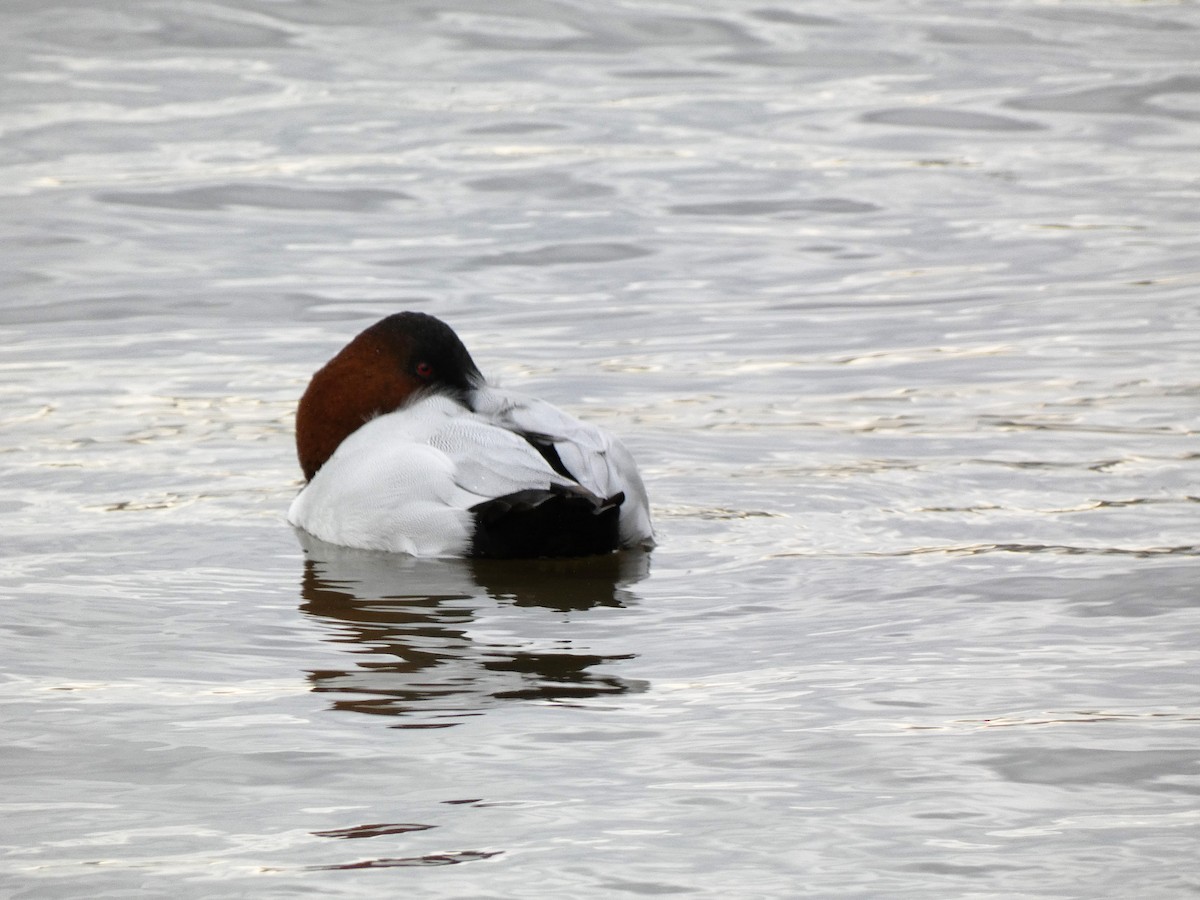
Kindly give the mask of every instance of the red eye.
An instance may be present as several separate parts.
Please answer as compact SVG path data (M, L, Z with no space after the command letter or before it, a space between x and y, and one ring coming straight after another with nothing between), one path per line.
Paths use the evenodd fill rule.
M434 370L432 365L427 362L422 361L417 363L415 370L417 375L423 379L427 379L433 376Z

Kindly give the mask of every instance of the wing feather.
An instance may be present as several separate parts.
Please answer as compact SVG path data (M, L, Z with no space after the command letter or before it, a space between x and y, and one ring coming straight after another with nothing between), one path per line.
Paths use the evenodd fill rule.
M600 497L608 497L624 492L627 501L621 507L621 542L627 546L654 544L646 491L632 456L619 440L595 426L580 420L543 400L492 387L476 390L473 398L476 409L488 419L533 441L544 441L552 445L564 469L583 487Z

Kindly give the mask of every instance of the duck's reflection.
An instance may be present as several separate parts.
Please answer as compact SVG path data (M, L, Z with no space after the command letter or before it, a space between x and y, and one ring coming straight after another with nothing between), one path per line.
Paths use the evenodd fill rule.
M511 561L427 560L335 547L298 532L305 554L301 610L321 622L332 642L344 644L354 663L307 673L314 691L333 694L333 708L398 717L394 727L447 727L507 699L562 701L644 689L643 683L592 670L631 655L591 652L579 645L572 629L581 612L598 607L623 607L633 599L627 588L648 574L648 555L637 551L585 559ZM514 607L541 607L544 613L536 618L503 616Z

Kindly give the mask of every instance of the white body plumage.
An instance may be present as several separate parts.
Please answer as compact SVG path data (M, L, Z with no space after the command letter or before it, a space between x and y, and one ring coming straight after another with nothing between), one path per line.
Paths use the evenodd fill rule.
M288 521L322 540L339 545L427 556L465 556L470 550L475 524L471 508L485 501L531 489L578 486L602 499L624 494L619 513L619 546L653 546L653 534L646 492L632 457L620 441L598 428L577 419L545 401L483 385L468 392L466 405L440 392L416 396L404 407L376 416L345 437L291 504ZM527 436L552 445L570 478L558 472Z

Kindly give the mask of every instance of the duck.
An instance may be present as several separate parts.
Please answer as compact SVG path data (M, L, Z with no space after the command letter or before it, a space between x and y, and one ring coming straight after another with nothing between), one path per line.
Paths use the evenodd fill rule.
M454 329L431 314L409 311L391 314L362 331L313 375L299 402L295 422L296 449L305 482L286 515L291 525L328 544L423 557L531 558L592 556L629 548L651 549L655 540L646 490L633 456L618 438L542 400L488 383Z

